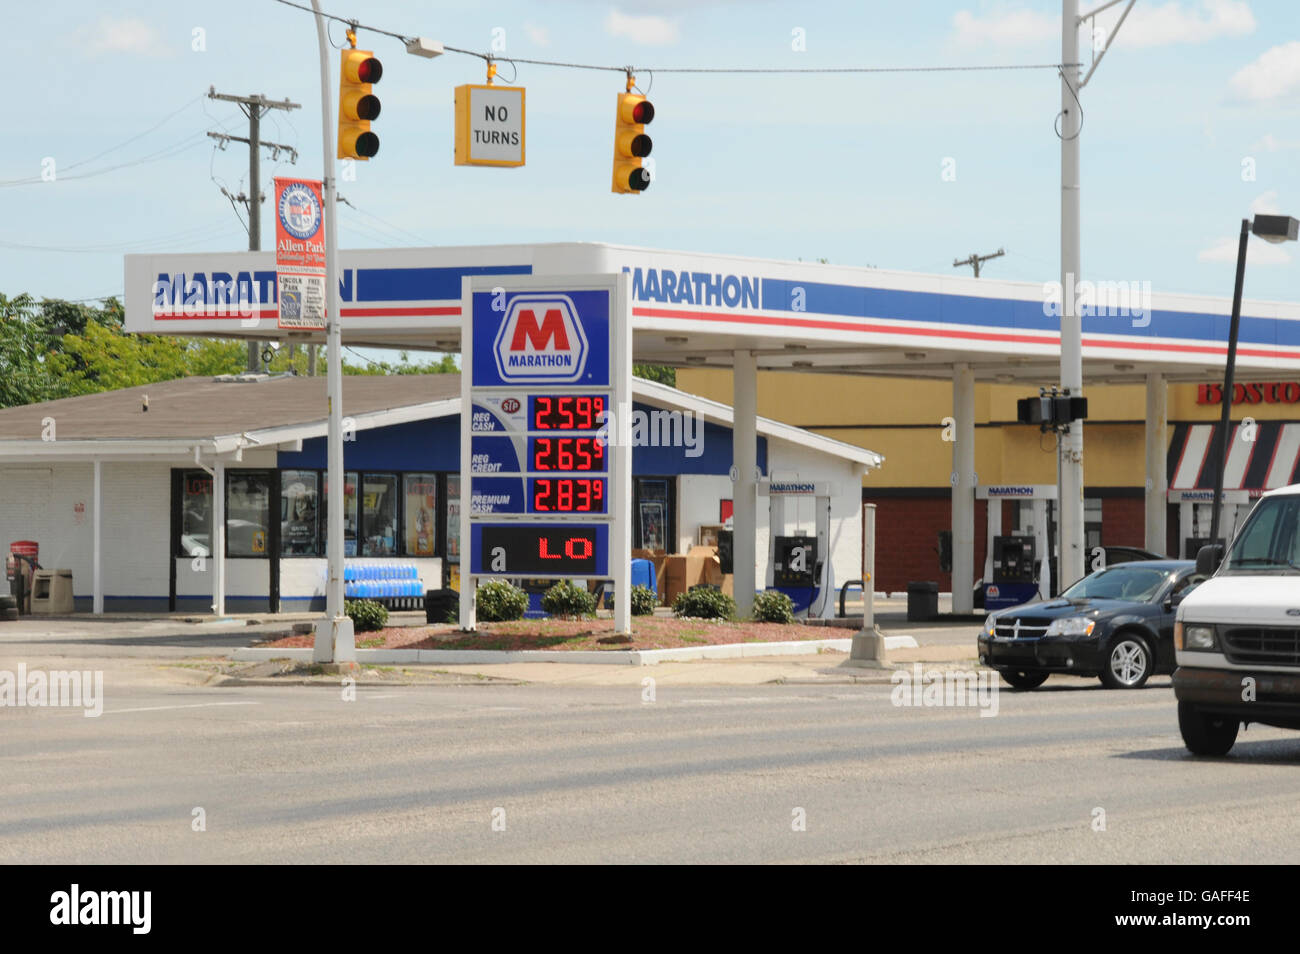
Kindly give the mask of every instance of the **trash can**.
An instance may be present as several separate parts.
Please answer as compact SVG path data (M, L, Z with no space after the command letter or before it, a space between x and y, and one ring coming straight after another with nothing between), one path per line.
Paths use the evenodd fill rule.
M938 582L920 581L915 581L908 584L907 621L927 621L938 617Z
M441 624L454 621L458 615L460 595L456 590L445 588L436 590L427 590L424 595L424 604L427 624Z
M6 560L6 575L10 585L10 593L15 598L19 614L30 614L30 597L34 573L38 566L39 546L36 541L15 541L10 544L9 554Z
M71 569L38 569L34 573L31 596L31 615L68 615L74 613L73 575Z

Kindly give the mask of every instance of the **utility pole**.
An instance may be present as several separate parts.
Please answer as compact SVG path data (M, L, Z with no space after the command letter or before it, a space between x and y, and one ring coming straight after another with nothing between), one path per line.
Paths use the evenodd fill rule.
M1101 62L1136 0L1130 0L1099 50L1095 30L1095 15L1125 0L1108 0L1088 13L1079 15L1079 0L1062 0L1061 109L1056 127L1061 146L1060 283L1062 291L1060 315L1060 387L1072 397L1083 395L1081 321L1078 310L1077 291L1081 277L1080 181L1080 137L1083 119L1079 95ZM1085 576L1083 429L1082 419L1070 422L1059 438L1059 497L1060 515L1059 579L1066 584ZM1095 56L1086 74L1081 77L1079 33L1086 20L1089 24L1088 39Z
M964 260L954 260L953 267L972 266L974 271L974 277L979 279L982 262L1005 255L1004 248L999 248L997 252L981 256L977 254L973 254L968 258Z
M260 203L262 199L260 184L260 148L264 146L271 149L276 159L281 151L290 152L292 161L296 164L297 152L291 146L260 140L260 119L265 111L271 109L290 110L300 108L300 104L290 102L287 98L282 101L270 101L263 95L240 96L217 93L214 87L210 87L209 98L238 103L249 118L249 137L245 138L209 132L209 136L222 142L223 148L227 141L245 142L249 147L249 192L247 197L233 197L246 202L248 210L249 251L260 251ZM247 345L247 370L252 373L259 370L259 346L257 340L248 340Z

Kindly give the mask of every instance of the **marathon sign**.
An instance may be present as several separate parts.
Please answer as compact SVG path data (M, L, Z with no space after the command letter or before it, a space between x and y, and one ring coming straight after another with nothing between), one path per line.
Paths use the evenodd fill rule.
M1055 485L1027 485L1003 484L1001 485L982 485L976 487L976 499L994 500L1007 499L1057 499L1057 489Z
M565 295L522 295L512 300L494 343L497 373L506 384L571 383L579 381L585 369L588 342L573 301Z
M1284 403L1289 404L1300 404L1300 382L1247 382L1234 384L1232 404ZM1219 383L1198 384L1197 397L1197 405L1221 405L1223 400L1223 385Z

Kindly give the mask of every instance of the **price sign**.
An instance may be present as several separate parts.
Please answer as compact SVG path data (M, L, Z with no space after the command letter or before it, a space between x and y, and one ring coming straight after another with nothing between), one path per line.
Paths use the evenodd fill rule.
M462 597L462 628L473 629L471 594L477 577L614 579L616 590L625 591L630 570L630 440L616 432L628 424L609 412L629 405L631 367L628 278L620 275L573 279L486 275L465 280L462 394L462 468L472 476L462 483L462 539L468 540ZM629 618L616 621L626 633Z

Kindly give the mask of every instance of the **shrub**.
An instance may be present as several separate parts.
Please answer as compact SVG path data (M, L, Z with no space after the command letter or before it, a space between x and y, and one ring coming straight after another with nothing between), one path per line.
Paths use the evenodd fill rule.
M548 589L542 597L542 607L545 612L553 616L578 618L594 615L596 603L594 595L566 579L558 582Z
M630 606L631 614L635 616L642 615L651 615L658 604L657 593L644 585L632 586L630 593Z
M378 602L366 599L345 601L345 614L353 621L355 631L360 632L379 630L384 627L388 619L388 610Z
M753 611L753 618L761 622L782 623L792 623L794 620L792 599L788 595L776 590L768 590L757 595L754 602Z
M678 595L673 604L673 609L676 616L710 619L734 619L737 612L735 600L717 590L701 587Z
M504 580L490 580L477 588L475 596L477 618L484 622L508 621L522 619L528 604L528 595L524 590Z

